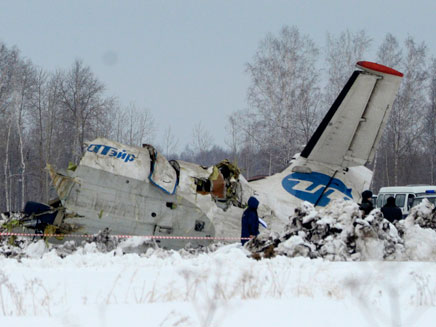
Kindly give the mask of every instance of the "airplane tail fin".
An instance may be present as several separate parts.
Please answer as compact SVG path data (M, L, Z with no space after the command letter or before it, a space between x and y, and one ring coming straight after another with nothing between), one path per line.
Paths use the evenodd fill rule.
M307 159L343 167L363 166L374 159L376 149L387 121L396 95L398 91L403 74L391 68L375 63L360 60L356 65L359 70L354 71L352 75L300 155Z

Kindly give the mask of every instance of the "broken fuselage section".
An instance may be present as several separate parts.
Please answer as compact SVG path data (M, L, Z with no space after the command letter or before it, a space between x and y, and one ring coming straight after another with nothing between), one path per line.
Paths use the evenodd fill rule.
M98 138L87 145L85 153L78 166L65 172L56 171L52 167L48 167L53 183L61 203L61 208L65 214L53 224L67 227L77 233L95 234L108 226L113 234L128 235L161 236L156 240L163 246L169 248L179 248L189 243L193 246L210 244L210 240L198 238L227 237L239 237L242 210L251 192L244 194L242 184L248 185L236 166L225 160L214 166L206 167L181 161L169 161L150 145L145 145L141 148L128 146L102 138ZM180 236L186 239L172 239L171 236Z

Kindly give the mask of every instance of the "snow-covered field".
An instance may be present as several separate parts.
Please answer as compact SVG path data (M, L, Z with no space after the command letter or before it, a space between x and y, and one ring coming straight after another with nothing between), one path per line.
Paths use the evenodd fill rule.
M0 326L118 326L123 325L164 326L267 326L436 326L436 234L433 230L422 228L409 219L402 242L402 260L398 257L389 261L329 261L323 258L291 257L281 254L269 259L253 260L248 250L239 244L217 245L204 251L169 251L151 247L146 248L147 242L140 238L132 238L115 245L113 249L102 250L98 243L89 242L78 247L48 247L42 240L22 246L20 254L11 255L11 248L2 243L0 259ZM420 212L429 215L429 211L423 205ZM323 221L331 219L323 216Z
M0 258L0 278L1 284L0 307L0 326L56 326L119 326L123 324L150 326L235 326L244 324L259 326L434 326L436 314L436 264L428 262L331 262L318 259L278 257L259 261L248 258L248 252L237 244L223 246L213 253L193 254L149 249L145 256L134 254L118 255L117 251L101 254L92 243L77 252L62 259L54 251L39 255L46 246L41 240L29 252L36 258L23 258L20 262L14 259Z

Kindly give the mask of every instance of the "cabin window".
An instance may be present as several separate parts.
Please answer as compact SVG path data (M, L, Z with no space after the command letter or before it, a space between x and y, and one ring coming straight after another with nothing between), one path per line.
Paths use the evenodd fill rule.
M397 194L395 198L395 203L397 207L403 208L405 204L406 194Z
M166 202L166 207L167 207L173 210L174 209L178 206L174 203L172 202Z

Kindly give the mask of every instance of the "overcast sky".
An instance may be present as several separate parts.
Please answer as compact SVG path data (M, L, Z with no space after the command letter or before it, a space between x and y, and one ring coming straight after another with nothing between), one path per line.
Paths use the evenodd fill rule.
M228 115L246 106L246 95L249 79L244 65L252 59L260 40L269 32L276 34L283 25L297 26L302 33L310 36L320 46L324 45L327 32L337 35L348 28L353 32L363 29L375 40L372 48L376 48L387 32L391 33L402 42L409 34L419 41L426 41L431 55L436 55L436 0L401 1L397 0L323 1L259 1L255 0L237 1L130 1L62 0L46 1L0 0L0 40L11 46L17 46L24 57L31 59L36 65L51 70L58 68L69 68L76 58L81 58L107 87L107 94L117 96L122 104L134 103L151 111L161 133L169 124L180 141L179 151L191 140L191 128L200 121L207 127L217 144L224 145L225 129ZM159 133L154 142L159 143ZM368 61L375 58L361 58Z

